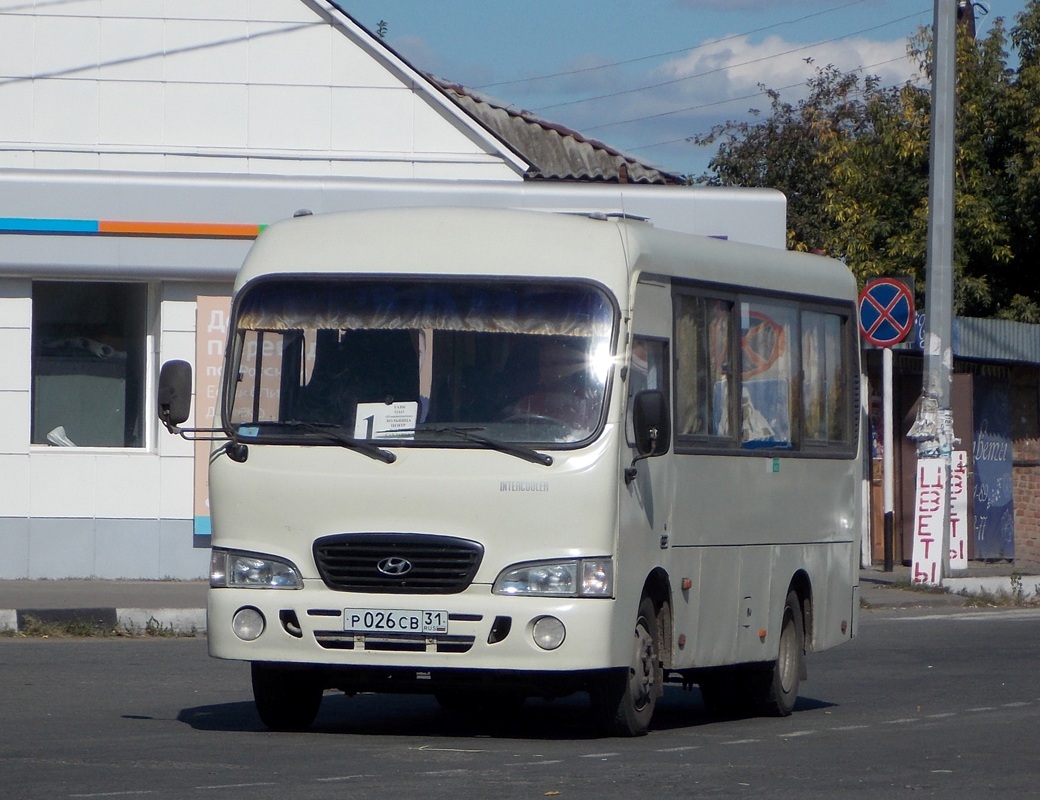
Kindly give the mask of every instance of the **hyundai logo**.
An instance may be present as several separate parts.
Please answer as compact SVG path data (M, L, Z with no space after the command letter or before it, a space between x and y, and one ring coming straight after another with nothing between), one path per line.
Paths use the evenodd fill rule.
M377 570L384 575L392 577L402 577L409 573L413 567L412 563L406 559L397 556L384 558L377 563Z

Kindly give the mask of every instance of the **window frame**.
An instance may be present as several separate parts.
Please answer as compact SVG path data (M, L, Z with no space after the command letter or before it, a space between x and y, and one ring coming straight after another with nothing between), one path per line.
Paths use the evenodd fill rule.
M729 434L718 434L682 433L678 420L679 407L678 396L680 389L680 353L678 327L679 311L678 297L685 296L713 302L729 303L729 337L726 357L730 366L730 376L734 365L739 363L739 352L736 339L733 335L734 327L739 325L739 301L737 292L717 290L710 288L695 293L688 291L688 285L673 285L673 327L672 368L673 374L671 384L675 390L673 417L673 436L678 453L680 446L714 451L740 448L736 433L739 429L740 421L732 401L734 386L729 385L730 393L726 408ZM739 390L739 375L735 386Z
M578 290L598 294L609 314L609 323L602 338L609 344L611 363L615 360L621 314L616 294L605 284L588 278L563 276L467 275L419 275L411 273L336 273L331 275L308 273L269 273L251 280L236 293L229 322L228 339L229 363L240 369L243 360L244 332L270 330L266 328L241 324L244 303L250 290L260 287L264 292L269 284L287 282L295 286L307 284L323 287L333 281L347 288L356 285L377 287L384 283L430 287L496 287L523 286L535 289L558 288L574 292ZM600 437L606 422L615 385L614 370L610 368L603 381L601 406L594 425L586 436L572 441L541 440L518 440L516 444L536 446L540 449L569 450L581 448ZM242 424L235 417L237 380L232 376L236 370L224 369L219 424L229 437L235 437ZM372 440L386 447L454 449L474 449L485 445L462 439L434 441L425 439L389 438ZM314 443L312 436L265 436L256 441L262 444ZM534 335L539 332L517 331Z
M822 458L848 459L855 457L859 444L859 414L860 390L858 360L859 346L854 303L802 294L772 291L754 288L675 280L672 284L672 327L673 447L677 454L709 454L747 457ZM739 400L745 385L741 347L741 309L743 303L780 305L792 309L794 322L791 338L797 344L790 384L789 404L792 411L790 445L746 447L740 438L743 421ZM683 296L731 302L729 359L740 368L731 370L734 382L730 389L727 411L732 421L729 436L682 433L679 424L679 404L681 357L678 328L680 310ZM844 440L807 440L805 436L804 371L804 315L807 311L837 316L841 322L842 375L846 400L842 405Z
M71 277L36 277L31 281L30 358L30 392L29 447L33 450L63 451L70 453L79 451L145 453L150 452L154 447L156 427L150 409L156 383L154 373L157 356L155 351L157 339L156 287L152 281ZM128 303L141 302L140 309L127 305L127 317L132 312L136 318L129 327L138 326L138 330L127 332L128 342L134 336L139 337L127 351L126 370L122 377L124 404L124 438L121 444L77 444L72 447L60 447L49 441L34 441L37 424L39 395L37 386L39 349L43 344L39 339L46 322L42 321L47 315L41 312L41 301L35 289L44 283L60 287L62 291L73 291L82 286L118 286L130 293L140 292L137 297L127 297ZM131 413L137 430L135 443L127 444L126 431ZM75 441L75 434L68 432L70 440ZM132 402L124 402L129 396Z
M859 386L858 375L852 374L851 365L857 363L858 347L858 322L852 314L844 313L833 305L814 305L802 307L799 312L799 333L802 351L802 365L799 385L801 410L800 415L803 424L802 439L802 449L808 452L828 451L845 446L850 442L854 443L858 432L855 427L858 418L859 394ZM843 415L842 426L846 433L845 440L827 438L823 439L811 438L806 434L805 415L806 398L804 392L806 377L805 365L804 336L806 329L804 318L806 313L836 316L841 325L839 351L843 359L844 392L848 400L842 404ZM851 334L849 329L850 325L856 326Z
M662 392L665 398L672 398L671 388L673 381L674 364L672 354L672 343L668 338L661 336L638 334L633 334L627 368L626 377L623 383L625 388L625 408L629 410L625 417L625 430L626 444L632 448L636 446L631 409L633 400L636 393L633 388L632 352L637 341L660 346L661 350L660 368L656 390Z

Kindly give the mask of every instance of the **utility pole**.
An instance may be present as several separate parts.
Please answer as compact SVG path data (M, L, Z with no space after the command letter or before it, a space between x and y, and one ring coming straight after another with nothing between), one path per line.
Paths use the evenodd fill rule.
M950 462L954 442L951 397L953 350L952 346L955 100L956 80L956 35L958 14L967 3L962 0L935 0L934 5L929 204L923 387L917 418L908 435L917 445L917 501L915 518L913 581L938 585L949 571L950 535Z

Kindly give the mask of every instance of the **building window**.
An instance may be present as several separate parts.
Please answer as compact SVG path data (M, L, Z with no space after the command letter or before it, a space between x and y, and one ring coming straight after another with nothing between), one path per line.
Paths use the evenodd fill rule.
M144 406L148 288L143 284L55 281L36 281L32 289L32 443L41 445L107 447L141 447L145 443Z

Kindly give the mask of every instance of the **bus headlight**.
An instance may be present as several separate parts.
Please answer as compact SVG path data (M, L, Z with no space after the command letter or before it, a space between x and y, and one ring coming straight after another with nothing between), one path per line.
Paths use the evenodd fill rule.
M297 589L302 588L302 579L296 567L287 562L260 555L214 549L211 556L210 587Z
M514 565L501 573L495 581L493 593L503 595L523 595L569 597L594 597L609 598L613 596L613 573L612 560L607 558L533 562Z

